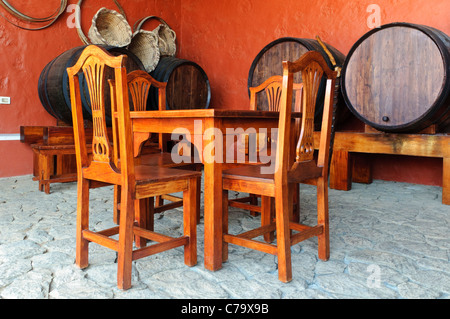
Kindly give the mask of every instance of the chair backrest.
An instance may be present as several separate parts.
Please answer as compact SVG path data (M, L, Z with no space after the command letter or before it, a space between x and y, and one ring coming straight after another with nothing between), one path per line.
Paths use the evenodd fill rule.
M167 82L159 82L146 72L142 70L137 70L130 72L127 76L127 82L129 93L131 110L136 111L146 111L149 92L152 86L158 88L158 110L165 110L166 106L166 92ZM115 93L115 81L111 78L109 81L111 96L111 105L113 112L116 110ZM113 138L117 139L117 119L112 121L113 131ZM159 149L164 150L163 134L159 134ZM134 155L140 154L140 150L135 150Z
M332 116L335 84L337 72L331 70L320 53L316 51L309 51L294 62L283 61L283 71L282 94L280 106L280 115L277 148L277 168L276 173L291 180L300 175L297 171L305 168L299 168L302 163L315 161L314 156L314 116L318 90L323 77L326 77L326 85L322 121L320 141L317 162L315 166L322 168L322 176L328 173L328 160L331 137ZM291 134L291 115L292 111L290 106L292 102L293 88L293 75L301 71L303 84L301 120L293 125L300 124L299 131L298 141L292 141L291 137L296 136Z
M75 65L67 69L69 79L74 133L78 174L89 179L116 184L120 184L124 181L123 176L128 180L134 177L134 165L132 153L126 150L132 150L131 128L129 116L128 90L126 80L126 69L125 65L127 57L125 55L113 56L102 48L94 45L89 45L83 51ZM114 78L115 84L114 89L115 101L117 112L118 134L119 138L111 143L108 137L105 112L109 105L105 105L105 70L108 67L114 70ZM92 149L92 160L88 159L86 146L79 78L82 72L87 84L91 103L93 128ZM118 159L114 155L114 149L120 149L120 169L118 163Z
M250 110L258 110L258 97L260 93L264 90L267 98L268 108L266 111L279 111L280 104L281 98L281 89L282 81L283 77L279 75L275 75L268 78L261 84L255 87L249 87L250 95ZM301 83L294 83L293 88L294 93L295 91L294 112L301 112L301 95L303 84Z
M160 82L156 80L146 72L142 70L131 71L127 76L127 80L128 86L131 96L132 106L134 111L144 111L146 110L149 91L152 85L158 89L158 110L166 110L166 92L167 82Z

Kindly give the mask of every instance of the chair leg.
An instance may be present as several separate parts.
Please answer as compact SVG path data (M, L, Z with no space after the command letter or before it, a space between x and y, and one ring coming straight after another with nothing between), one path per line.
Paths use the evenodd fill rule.
M300 219L300 198L299 200L300 191L299 184L297 183L294 184L293 193L293 222L299 223Z
M196 233L197 221L197 188L198 178L189 178L189 188L183 192L183 215L184 231L184 235L189 237L189 241L184 250L184 254L185 264L188 266L193 266L197 264L197 237Z
M164 200L161 195L157 196L156 195L155 206L155 207L159 207L163 205L164 205Z
M149 225L148 224L148 217L150 212L149 205L149 198L142 198L144 199L135 200L135 219L137 222L140 228L147 229L148 229ZM135 236L135 239L136 247L141 248L146 246L147 240L144 238L139 236Z
M273 209L273 198L268 196L261 196L261 226L264 226L272 224L273 214L274 210ZM274 232L272 232L264 234L264 240L268 243L269 243L273 242L274 238Z
M122 187L121 192L121 208L119 228L118 263L117 280L119 289L127 289L131 287L132 256L133 242L133 227L135 216L135 205L134 201L131 197L131 193L129 190Z
M329 224L328 201L328 186L327 179L322 177L317 182L317 195L318 225L323 225L323 233L318 236L318 258L325 261L329 259L330 255L329 232Z
M222 199L223 197L222 214L222 229L223 235L228 234L228 190L223 190ZM222 261L224 262L228 260L228 243L226 242L222 239Z
M77 189L77 215L76 238L76 265L81 268L84 268L88 266L88 247L89 241L83 238L83 231L89 229L89 182L82 178L78 180Z
M200 212L201 194L201 180L200 176L197 180L196 195L197 198L196 199L197 206L196 207L197 218L196 220L198 225L200 222Z
M155 208L154 201L155 203L154 197L150 197L146 200L148 200L148 212L147 216L146 229L152 231L154 231L154 213L155 215L154 208Z
M257 206L258 202L258 197L254 194L249 194L250 200L250 204L253 205ZM251 216L257 216L258 214L258 212L254 211L252 211L250 212Z
M283 282L288 282L292 280L292 273L290 241L290 229L289 225L292 205L288 203L292 203L289 199L292 192L289 192L288 185L283 185L280 190L276 190L276 220L277 242L278 266L278 272L279 280Z
M113 216L113 221L117 226L119 223L120 217L119 202L120 202L119 200L121 196L120 187L119 185L114 185L114 197Z

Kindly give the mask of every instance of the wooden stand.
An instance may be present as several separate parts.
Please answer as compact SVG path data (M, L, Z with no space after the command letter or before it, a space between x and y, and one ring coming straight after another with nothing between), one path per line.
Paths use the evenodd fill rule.
M336 132L335 135L333 152L330 170L330 188L341 190L350 190L352 181L367 183L372 183L372 173L369 161L355 161L354 167L352 164L352 153L388 154L443 158L443 180L442 203L450 206L450 134L393 134L376 131L370 132L367 129L366 132ZM316 141L318 136L316 133Z

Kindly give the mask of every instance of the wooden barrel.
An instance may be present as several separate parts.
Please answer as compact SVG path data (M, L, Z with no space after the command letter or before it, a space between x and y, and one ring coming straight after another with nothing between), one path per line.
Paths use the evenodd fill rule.
M67 73L66 68L74 64L85 46L80 46L68 50L63 53L48 63L44 68L40 75L38 82L38 92L41 103L48 113L57 119L58 119L67 123L72 123L71 116L70 97Z
M162 57L159 62L154 71L150 73L155 79L161 82L167 82L166 93L166 109L170 110L185 109L201 109L208 108L210 103L211 93L209 81L205 72L197 63L183 59L172 57ZM158 94L157 89L151 88L149 99L150 106L147 107L153 109L158 109Z
M351 49L344 64L342 75L342 92L347 105L353 114L367 124L379 130L387 132L418 132L435 123L440 132L450 126L450 38L442 32L431 27L407 23L391 23L372 30L359 39Z
M68 82L67 68L73 66L77 61L83 50L87 46L79 46L66 51L48 63L41 73L38 82L38 92L41 103L50 115L66 123L71 124L72 120L69 83ZM144 66L137 57L126 49L122 48L107 46L102 46L111 54L117 56L123 54L128 56L126 68L128 72L139 69L144 71ZM88 91L87 84L82 75L80 77L80 86L81 98L83 106L83 115L86 120L92 120L90 102ZM110 99L109 85L105 81L105 102L108 107ZM105 79L113 78L113 70L105 69ZM107 121L109 125L111 121L111 114L107 107L106 114Z
M295 61L308 51L319 51L322 55L330 68L334 71L335 67L330 58L318 41L313 39L287 37L283 37L271 42L262 49L255 58L250 68L248 78L248 87L254 87L259 85L272 75L283 75L282 61ZM325 93L325 88L326 82L324 78L319 88L315 112L315 120L316 124L320 123L323 110L323 104ZM337 100L336 121L343 121L349 113L342 99L338 95ZM345 56L331 45L324 43L335 60L336 66L341 67L345 60ZM258 96L257 107L258 110L268 110L268 103L264 92L261 92L260 98ZM300 73L294 76L294 82L302 82Z

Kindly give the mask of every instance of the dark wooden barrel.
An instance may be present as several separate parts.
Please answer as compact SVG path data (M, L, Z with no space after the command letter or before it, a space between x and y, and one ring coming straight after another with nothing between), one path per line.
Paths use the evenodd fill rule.
M41 103L48 113L60 120L71 125L72 121L69 82L68 84L67 68L73 66L76 62L86 46L79 46L66 51L48 63L41 73L38 82L38 92ZM128 72L139 69L144 71L144 67L140 60L131 52L123 48L108 46L102 46L110 53L115 56L123 54L128 56L126 68ZM84 81L84 77L80 75L80 86L81 98L83 106L83 115L86 120L92 120L89 95L86 81ZM110 98L109 85L105 81L105 104L109 105ZM113 78L113 71L105 69L105 79ZM107 107L106 116L109 125L111 121L110 111Z
M207 76L203 69L196 63L188 60L171 57L162 57L159 62L154 71L150 73L155 79L161 82L167 82L166 93L166 109L170 110L185 109L201 109L208 108L210 103L211 93L210 84ZM158 94L157 89L151 88L149 96L150 109L157 109Z
M372 30L359 39L351 49L344 64L342 75L342 92L347 105L353 114L367 124L379 130L387 132L418 132L435 123L440 131L447 130L450 125L450 38L442 32L431 27L407 23L391 23Z
M283 71L282 65L282 61L295 61L308 51L319 51L322 55L330 68L334 71L335 67L328 55L318 41L314 39L286 37L283 37L271 42L262 49L255 58L250 68L248 78L248 87L254 87L259 85L272 75L282 75ZM323 79L318 92L315 113L315 122L319 125L322 115L326 81ZM338 96L337 101L336 120L341 122L346 118L349 113L342 99ZM345 56L331 45L324 43L335 60L336 66L341 67L345 60ZM268 110L267 99L263 91L257 101L257 110ZM300 73L294 77L294 82L302 82Z
M38 92L41 103L48 113L57 119L58 119L67 123L72 123L70 101L70 97L67 73L66 68L73 65L81 53L85 46L79 46L66 51L48 63L43 70L40 75L38 83Z

